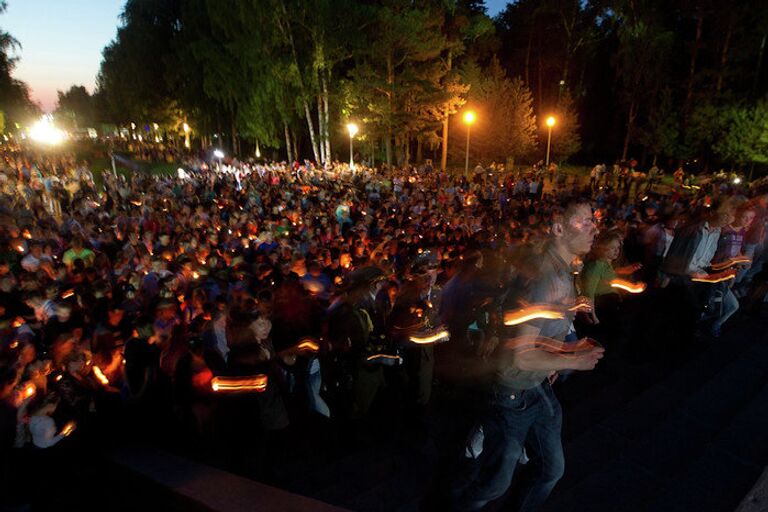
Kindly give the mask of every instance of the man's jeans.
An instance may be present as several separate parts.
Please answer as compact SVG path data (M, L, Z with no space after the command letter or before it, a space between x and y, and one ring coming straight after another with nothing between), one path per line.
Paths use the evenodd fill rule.
M719 331L725 323L739 308L739 302L731 288L727 287L723 293L721 314L719 318L715 320L713 327Z
M562 412L558 401L547 382L535 388L511 394L495 393L485 419L474 429L467 442L463 472L451 491L455 511L478 511L491 501L503 495L509 487L525 445L531 459L539 464L540 470L525 493L519 510L526 512L537 510L544 502L563 474L564 461L561 438Z

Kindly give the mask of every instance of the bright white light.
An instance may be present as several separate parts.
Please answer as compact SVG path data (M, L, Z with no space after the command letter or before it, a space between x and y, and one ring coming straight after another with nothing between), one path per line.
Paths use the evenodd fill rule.
M221 150L217 149L215 151L214 149L213 155L217 158L221 159L224 157L224 153Z
M359 130L358 126L354 123L350 123L346 125L350 137L354 137L358 132Z
M733 183L737 185L741 183L741 181L742 181L740 177L737 177L733 179Z
M42 144L57 145L63 141L65 137L65 133L56 127L54 125L50 116L44 116L29 129L29 135L31 139Z

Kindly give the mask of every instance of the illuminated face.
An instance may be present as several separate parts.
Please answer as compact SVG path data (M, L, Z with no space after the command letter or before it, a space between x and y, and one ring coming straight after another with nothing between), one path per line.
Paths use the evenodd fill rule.
M254 323L253 327L255 336L257 340L262 340L267 339L270 333L272 325L271 326L271 321L263 317L259 317Z
M571 253L578 256L586 255L590 250L594 238L597 232L597 230L591 209L588 205L581 205L577 209L567 220L563 227L563 242Z
M739 216L739 224L744 228L749 228L754 220L756 215L754 211L750 210L747 210L742 212Z
M612 240L606 248L606 258L610 261L616 260L619 256L620 252L621 244L620 240Z

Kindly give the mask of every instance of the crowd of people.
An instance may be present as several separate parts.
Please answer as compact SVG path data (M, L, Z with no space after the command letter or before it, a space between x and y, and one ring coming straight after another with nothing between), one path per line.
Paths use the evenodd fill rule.
M473 179L416 168L383 171L340 164L321 169L310 163L206 162L192 158L176 176L102 174L98 187L88 166L68 156L43 155L21 150L3 153L0 174L0 480L5 483L0 500L24 502L12 475L23 461L112 432L133 436L166 434L177 441L225 440L234 454L249 455L242 443L253 442L266 460L285 430L320 417L353 434L361 431L384 395L418 429L428 415L435 376L472 388L489 401L467 438L448 497L455 510L478 510L507 490L519 461L529 456L542 461L540 474L521 498L521 510L536 510L562 476L561 411L551 385L574 371L594 369L605 353L634 343L625 315L638 290L676 305L672 311L658 311L679 343L718 337L740 305L759 306L763 293L768 191L722 181L691 189L662 189L654 177L642 186L608 180L602 172L570 184L551 173L520 171L475 172ZM656 300L643 302L641 308L660 308Z

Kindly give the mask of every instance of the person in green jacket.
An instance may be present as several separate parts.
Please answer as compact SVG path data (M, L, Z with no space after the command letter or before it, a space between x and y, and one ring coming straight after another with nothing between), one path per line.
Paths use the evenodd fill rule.
M622 232L615 230L609 230L601 233L595 240L580 275L581 293L590 299L593 305L591 316L591 320L594 325L607 324L603 330L612 331L611 327L615 327L621 298L616 289L611 287L611 281L619 277L627 277L641 268L641 264L631 264L624 267L614 268L613 263L620 257L623 238Z

